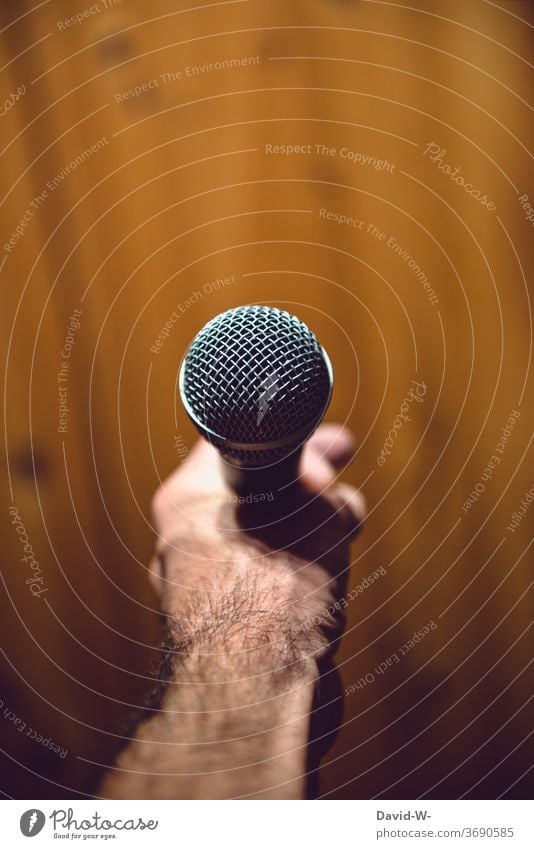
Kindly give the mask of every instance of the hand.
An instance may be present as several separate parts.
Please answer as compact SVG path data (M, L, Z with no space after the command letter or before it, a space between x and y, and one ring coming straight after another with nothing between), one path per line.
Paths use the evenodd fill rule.
M239 498L225 485L219 453L204 441L199 442L183 465L164 482L154 497L153 510L159 539L156 556L150 566L151 581L161 598L163 610L184 634L202 629L208 616L211 623L219 607L231 608L233 595L237 604L251 607L248 614L252 626L254 606L262 626L271 624L280 640L300 634L299 653L322 654L333 647L343 625L342 606L335 602L345 595L349 564L349 543L361 525L365 509L363 496L349 485L336 482L336 470L352 459L355 450L350 434L337 425L322 425L306 444L302 457L299 482L287 496L278 492L257 493L254 504Z

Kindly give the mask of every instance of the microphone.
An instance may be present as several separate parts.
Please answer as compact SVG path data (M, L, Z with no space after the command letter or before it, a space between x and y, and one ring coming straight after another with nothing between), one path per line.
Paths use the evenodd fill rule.
M208 322L196 336L184 356L179 375L179 390L186 412L201 435L218 449L222 459L226 482L240 495L244 496L281 490L296 480L302 447L323 419L331 398L333 375L329 358L310 329L294 315L276 308L260 305L245 305L223 312Z

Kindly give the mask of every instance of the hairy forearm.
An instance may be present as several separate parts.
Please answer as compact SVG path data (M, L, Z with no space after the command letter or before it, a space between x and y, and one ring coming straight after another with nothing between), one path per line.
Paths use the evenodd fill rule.
M345 594L349 563L349 541L359 529L365 509L360 495L350 487L335 483L335 469L353 457L353 441L337 427L320 428L304 448L298 484L269 503L238 504L226 486L214 448L199 442L186 462L158 488L152 504L157 532L157 547L148 572L168 623L168 648L163 665L164 694L145 711L148 718L139 723L100 788L100 794L112 798L300 798L317 793L317 763L331 745L342 718L342 687L332 659L343 630L344 618L339 601Z
M242 579L224 583L224 591L209 587L185 601L182 592L169 619L170 676L158 711L141 723L101 787L101 795L112 798L303 798L305 794L309 726L317 669L308 645L292 625L286 605L278 602L276 586L263 582L262 588Z

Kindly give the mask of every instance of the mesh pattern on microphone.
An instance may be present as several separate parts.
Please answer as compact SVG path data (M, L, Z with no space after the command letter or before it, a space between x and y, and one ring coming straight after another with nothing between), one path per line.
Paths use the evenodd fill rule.
M282 451L270 448L267 454L261 450L262 444L290 437L309 426L311 433L323 414L330 395L331 379L321 346L309 328L296 317L282 310L264 306L246 306L230 310L211 320L197 335L186 355L183 376L183 393L198 423L221 437L232 441L236 447L225 452L238 458L240 444L258 445L258 459L272 459Z

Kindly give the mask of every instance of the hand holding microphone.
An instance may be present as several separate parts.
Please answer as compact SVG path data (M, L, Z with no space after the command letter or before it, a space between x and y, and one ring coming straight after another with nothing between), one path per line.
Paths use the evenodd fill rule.
M295 558L310 561L315 571L346 577L346 566L340 569L338 561L347 562L348 542L360 526L365 510L363 496L351 486L337 482L336 470L351 460L355 452L350 432L337 425L319 425L331 399L332 371L328 357L308 327L287 312L264 306L246 306L222 313L207 324L194 339L185 356L180 373L180 392L187 411L204 438L192 451L187 461L162 484L152 502L161 553L170 554L177 569L182 562L198 561L211 577L211 559L230 561L254 558L260 544L275 554L284 549L286 562ZM161 592L160 565L156 558L151 565L157 590ZM264 492L275 494L268 502L246 496ZM229 488L244 498L229 497Z
M336 470L354 455L351 435L337 425L319 425L330 399L332 374L328 358L309 329L293 315L266 307L245 307L223 313L205 326L190 346L181 369L180 389L189 414L207 440L198 440L187 461L158 488L152 503L158 541L149 574L167 621L162 677L166 689L156 691L157 701L117 760L118 770L109 773L99 791L106 798L302 798L317 795L316 770L320 758L331 744L342 719L343 689L332 659L343 629L349 566L349 544L364 515L364 500L354 488L336 482ZM255 494L264 484L278 486L286 494L273 504L237 503L229 489Z

